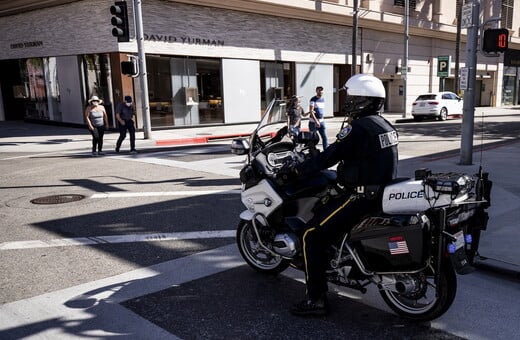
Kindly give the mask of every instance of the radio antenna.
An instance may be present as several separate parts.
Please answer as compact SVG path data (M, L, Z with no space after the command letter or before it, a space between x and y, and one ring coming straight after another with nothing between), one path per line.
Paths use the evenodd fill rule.
M479 175L481 175L482 171L482 166L483 152L484 134L484 112L482 112L481 127L481 139L480 152L479 171Z

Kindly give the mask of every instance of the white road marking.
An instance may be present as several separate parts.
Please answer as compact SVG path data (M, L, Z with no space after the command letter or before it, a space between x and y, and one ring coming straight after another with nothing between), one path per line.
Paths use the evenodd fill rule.
M99 236L59 239L18 241L4 242L0 243L0 250L28 249L56 247L77 246L81 246L99 244L107 244L140 242L161 241L183 240L194 239L221 238L228 238L235 237L236 230L216 230L214 231L184 232L161 233L143 234L115 235Z
M239 189L231 189L229 190L208 190L186 191L179 191L157 192L118 192L102 193L92 194L91 198L116 198L139 197L144 197L167 196L189 196L212 195L219 194L223 195L232 194L240 194L241 190Z
M244 157L235 156L187 162L161 158L157 158L153 156L145 156L138 155L138 157L129 158L125 158L125 160L153 164L175 167L191 170L215 174L227 176L235 178L239 178L240 169L243 165Z

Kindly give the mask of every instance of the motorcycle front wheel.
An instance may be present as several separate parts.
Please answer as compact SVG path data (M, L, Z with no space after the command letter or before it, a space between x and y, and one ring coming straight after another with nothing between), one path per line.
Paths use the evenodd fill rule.
M439 276L439 282L435 283L434 277L433 273L429 270L410 276L415 282L415 289L405 293L398 293L394 291L386 290L380 290L380 293L385 302L394 312L403 317L417 321L430 321L437 318L446 312L453 302L456 294L457 286L456 275L453 267L449 261L445 261L441 267L441 272ZM436 292L438 286L438 294Z
M285 259L278 255L276 255L263 248L259 243L256 234L253 229L252 222L243 220L238 224L236 240L239 250L242 256L249 266L261 273L275 275L287 269L290 263Z

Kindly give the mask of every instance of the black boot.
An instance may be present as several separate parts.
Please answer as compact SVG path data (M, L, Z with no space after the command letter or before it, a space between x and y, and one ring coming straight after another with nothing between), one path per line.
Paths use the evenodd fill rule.
M294 305L290 310L291 314L299 316L323 316L328 314L329 309L328 302L325 296L318 299L308 299L304 300L299 303Z

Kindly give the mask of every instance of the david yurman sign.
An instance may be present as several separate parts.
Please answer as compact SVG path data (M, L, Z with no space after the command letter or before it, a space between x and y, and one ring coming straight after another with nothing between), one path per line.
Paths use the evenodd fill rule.
M29 41L31 42L26 42L14 43L10 45L11 50L12 49L23 48L38 47L43 46L43 42L41 41Z
M144 39L148 41L152 41L174 43L179 42L179 43L196 45L215 46L224 46L224 41L220 40L208 39L202 38L198 38L183 36L162 35L158 34L144 34Z

